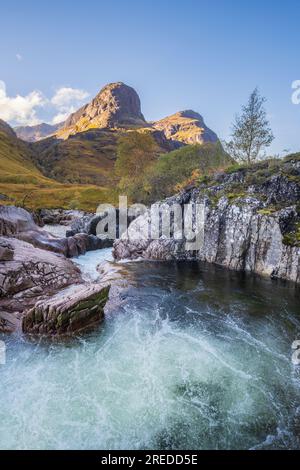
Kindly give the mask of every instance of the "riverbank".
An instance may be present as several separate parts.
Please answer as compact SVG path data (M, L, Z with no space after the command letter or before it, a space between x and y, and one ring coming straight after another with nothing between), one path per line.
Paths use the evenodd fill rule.
M280 281L276 282L256 276L238 273L205 263L193 262L141 262L117 263L127 284L121 292L122 303L107 311L103 322L91 332L68 340L47 340L33 341L26 337L1 335L0 339L6 342L7 358L5 366L1 366L0 398L0 449L7 449L295 449L299 448L300 371L291 362L291 344L300 333L299 299L294 288ZM81 265L91 269L90 253L79 258ZM94 252L96 265L102 252Z

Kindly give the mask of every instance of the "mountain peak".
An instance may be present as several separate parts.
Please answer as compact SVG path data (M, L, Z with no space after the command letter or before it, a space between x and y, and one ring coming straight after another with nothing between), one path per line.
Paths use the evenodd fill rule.
M67 119L62 134L65 131L70 134L70 133L83 131L92 128L122 128L138 126L143 127L147 124L141 110L141 106L139 96L133 88L121 82L116 82L105 85L91 102L81 108Z
M183 110L153 123L153 126L157 129L163 131L167 139L175 140L181 142L188 144L193 144L197 143L202 144L207 142L214 143L218 141L217 135L210 129L205 124L202 116L198 113L192 110Z
M186 118L200 120L198 121L203 121L203 118L199 113L192 110L182 110L184 111L180 111L176 114L182 115L181 116Z

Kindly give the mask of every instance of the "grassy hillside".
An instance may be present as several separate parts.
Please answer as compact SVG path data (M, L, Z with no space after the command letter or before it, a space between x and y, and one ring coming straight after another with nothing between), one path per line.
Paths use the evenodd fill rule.
M161 156L157 161L150 169L144 180L144 184L145 202L153 202L169 196L189 185L217 170L223 170L233 163L233 159L226 153L220 143L213 144L207 143L202 145L196 144L186 146Z
M46 139L32 144L32 148L34 152L37 165L41 168L44 174L60 182L71 183L106 185L110 185L111 181L119 133L113 131L96 129L70 136L67 140L56 139L55 137Z
M114 187L116 183L116 179L114 173L114 167L117 156L117 150L120 137L133 134L133 129L125 131L125 129L112 130L108 129L92 129L70 136L65 140L54 137L42 140L31 145L37 166L41 169L44 175L63 183L92 184L108 187ZM162 133L144 128L142 128L137 131L146 136L150 133L158 144L158 154L164 153L174 148L173 144L167 141Z
M29 146L18 139L12 134L6 133L0 127L0 183L35 183L44 178L40 172L35 166L32 159L33 155L29 148Z
M73 184L62 184L49 178L45 177L33 162L37 158L31 147L17 138L14 134L8 133L0 127L0 188L1 204L7 204L24 205L30 209L36 209L45 207L52 208L60 207L65 208L79 208L85 210L94 211L99 203L110 201L112 203L115 199L114 192L102 186Z

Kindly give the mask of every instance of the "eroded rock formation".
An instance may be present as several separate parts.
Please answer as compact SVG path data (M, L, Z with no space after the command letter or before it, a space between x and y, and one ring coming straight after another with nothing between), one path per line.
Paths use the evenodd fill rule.
M69 334L90 327L103 318L103 308L107 300L109 288L108 284L97 284L90 282L84 283L79 268L65 257L75 256L97 248L104 243L94 235L82 234L76 234L72 237L59 239L38 227L29 213L21 208L0 206L0 331L22 330L27 333L42 334Z
M160 203L163 214L167 207L175 203L182 205L190 203L198 204L204 215L203 224L198 229L202 231L200 247L194 250L188 250L185 238L159 236L158 240L147 237L151 227L151 215L150 210L135 220L124 235L114 245L114 255L116 259L128 258L133 259L137 258L166 260L171 259L196 259L218 264L235 270L248 271L296 282L300 282L300 220L299 211L300 189L300 158L291 156L288 160L281 162L264 162L245 169L215 175L207 183L191 189Z
M89 251L106 247L105 241L93 235L85 233L76 233L76 235L70 237L60 238L53 236L48 232L37 226L31 214L24 209L12 206L0 206L0 235L7 236L11 236L27 242L38 248L62 254L68 257L74 257L83 254Z
M104 315L104 307L108 299L109 287L97 284L81 284L65 290L48 299L39 301L27 312L22 321L22 328L24 332L43 334L69 334L81 331L92 326L102 320Z

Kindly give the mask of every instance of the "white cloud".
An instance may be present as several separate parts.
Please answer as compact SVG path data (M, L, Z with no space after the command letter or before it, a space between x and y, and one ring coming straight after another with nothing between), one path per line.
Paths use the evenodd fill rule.
M66 107L70 107L70 105L72 105L76 102L81 102L87 98L88 98L89 94L89 93L85 91L80 89L76 89L69 87L60 87L56 92L52 98L50 102L58 108L58 109Z
M4 82L0 80L0 118L8 122L12 125L35 125L45 121L40 118L39 112L42 108L46 108L47 121L49 121L49 115L53 124L59 123L65 120L71 113L75 111L84 104L85 100L89 97L89 93L83 90L69 87L62 87L57 90L51 99L46 98L40 91L35 90L25 96L18 95L14 97L8 97L6 90L6 86Z
M40 91L33 91L25 96L17 95L14 97L7 96L5 83L0 80L0 118L13 124L24 125L34 125L40 123L41 121L37 116L37 108L44 106L47 102L47 100Z
M80 89L76 89L69 87L60 87L55 93L51 100L52 105L58 110L58 114L53 117L52 123L56 124L66 120L69 115L78 109L89 96L89 93L84 90Z
M77 109L73 108L69 111L64 113L59 113L54 116L52 120L52 124L58 124L65 121L69 116L72 113Z
M16 57L18 61L22 61L23 59L22 55L18 53L17 52Z

